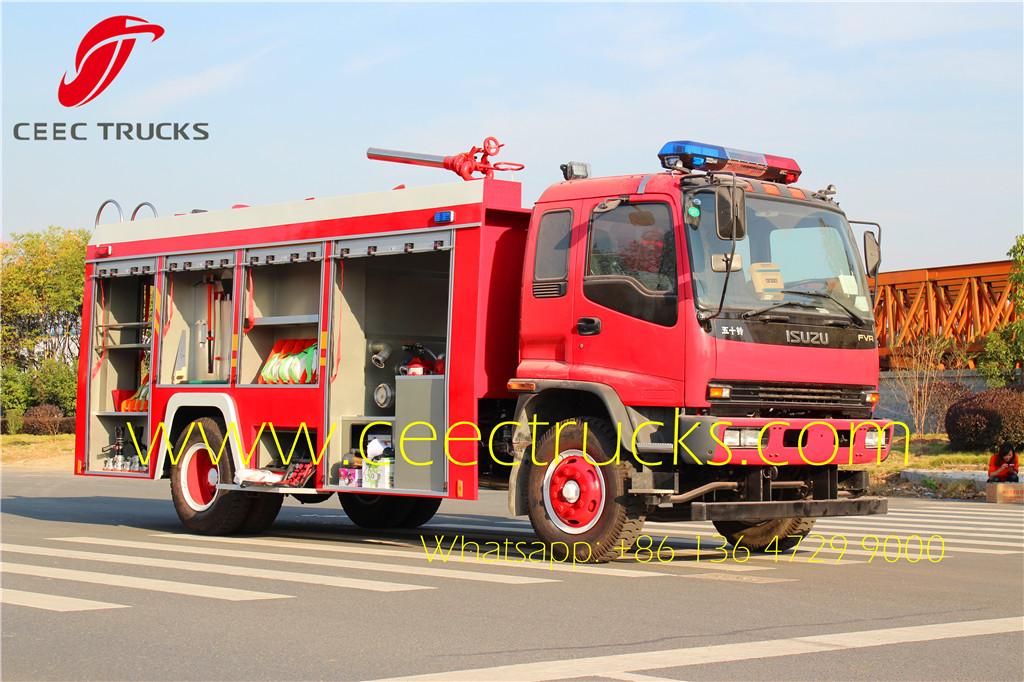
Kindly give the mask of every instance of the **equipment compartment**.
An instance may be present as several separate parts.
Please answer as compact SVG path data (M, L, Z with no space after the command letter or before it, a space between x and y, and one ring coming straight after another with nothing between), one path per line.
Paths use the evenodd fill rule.
M149 468L141 463L133 443L133 434L143 451L148 444L150 373L152 351L154 275L121 274L141 270L140 265L127 270L113 265L103 273L109 276L94 278L93 342L89 365L91 374L87 431L87 471L145 475ZM152 264L148 264L145 271L153 272Z
M338 242L343 256L335 261L332 312L332 357L328 359L329 383L329 421L340 428L326 450L325 484L332 488L392 488L398 491L443 492L447 470L441 438L434 444L418 443L419 449L408 458L423 461L433 459L433 465L415 467L404 461L398 450L400 431L389 427L400 413L428 421L442 438L446 427L446 372L451 286L451 252L448 248L418 252L382 251L360 248L358 257L348 255L344 249L346 242ZM358 433L348 433L356 425L365 425L377 420L386 423L373 428L386 431L394 451L380 458L386 462L393 456L393 464L384 464L368 474L365 461L358 484L356 472L351 471L352 450L359 448ZM430 430L421 425L418 435ZM441 243L450 243L446 232Z
M320 320L322 280L321 247L317 244L283 248L276 251L256 250L249 251L244 283L243 326L240 350L238 383L243 384L314 385L318 383Z
M192 262L186 261L180 265L191 269L184 271L178 270L179 264L173 260L168 265L164 289L166 293L165 315L160 332L162 336L162 349L160 363L159 384L181 384L226 383L229 377L234 316L233 304L235 293L234 269L214 267L192 271ZM231 263L231 258L215 259L196 256L195 263Z

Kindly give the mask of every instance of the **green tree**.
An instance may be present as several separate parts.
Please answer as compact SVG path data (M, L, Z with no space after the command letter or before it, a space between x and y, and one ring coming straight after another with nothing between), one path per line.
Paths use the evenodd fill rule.
M0 401L4 413L6 414L13 410L22 412L30 405L31 389L28 374L14 366L5 364L0 372Z
M27 368L36 366L44 357L72 363L78 356L82 299L84 284L84 256L89 234L87 230L72 230L51 226L46 231L15 234L11 241L0 244L0 298L4 302L0 311L0 325L2 329L2 359L4 364Z
M1015 320L987 335L984 341L984 349L979 358L978 369L991 387L1005 386L1018 380L1018 365L1024 364L1024 234L1016 237L1014 244L1007 253L1012 262L1009 278L1009 299L1014 310Z
M58 360L48 358L43 360L37 369L31 375L31 391L33 404L37 405L48 404L55 405L61 409L65 415L72 415L76 412L77 396L77 373L74 367Z

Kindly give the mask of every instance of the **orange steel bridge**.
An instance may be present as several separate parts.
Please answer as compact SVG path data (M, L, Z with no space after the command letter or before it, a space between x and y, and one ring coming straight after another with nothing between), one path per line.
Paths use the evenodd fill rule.
M904 344L921 337L936 336L951 338L959 349L970 352L981 351L983 338L993 330L1015 319L1010 298L1010 260L880 273L875 281L871 282L875 295L874 312L882 368L889 366L889 358Z

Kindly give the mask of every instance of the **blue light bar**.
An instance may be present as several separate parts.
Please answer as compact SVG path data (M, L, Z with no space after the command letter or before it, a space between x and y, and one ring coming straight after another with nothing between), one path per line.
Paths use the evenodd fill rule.
M774 182L791 183L796 181L802 172L794 159L728 148L691 141L671 141L664 145L658 155L663 167L670 170L703 170L711 172L733 172L738 176L757 178Z
M433 222L437 224L441 224L450 223L454 221L455 215L454 211L449 210L447 211L440 211L435 213L434 216Z

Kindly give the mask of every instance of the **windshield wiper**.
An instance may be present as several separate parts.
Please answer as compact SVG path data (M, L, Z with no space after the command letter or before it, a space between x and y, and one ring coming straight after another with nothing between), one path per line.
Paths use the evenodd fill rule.
M753 317L762 315L778 308L786 306L790 306L808 309L816 309L817 306L796 301L780 301L759 309L744 312L741 316L744 319L749 319Z
M793 294L802 295L829 300L833 302L843 310L857 326L863 328L867 326L867 322L844 304L827 292L822 292L798 290L782 290L781 293L786 294Z

